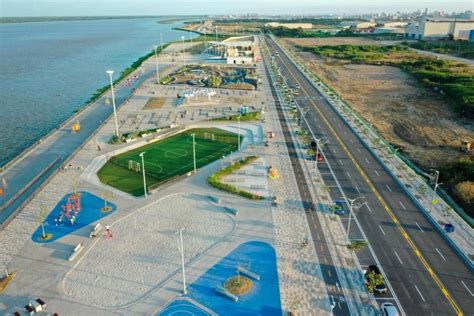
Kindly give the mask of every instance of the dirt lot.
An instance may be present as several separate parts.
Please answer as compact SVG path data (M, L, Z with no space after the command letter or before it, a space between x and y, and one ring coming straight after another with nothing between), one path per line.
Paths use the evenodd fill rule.
M413 77L394 67L349 64L348 62L333 60L323 60L308 52L298 52L308 61L312 69L356 110L369 121L373 123L382 134L391 142L402 149L412 160L426 167L438 167L449 159L455 159L463 155L458 149L460 139L474 139L474 130L472 126L467 128L459 122L446 103L441 100L433 93L419 86ZM351 44L355 45L378 44L378 42L361 38L312 38L310 39L284 39L285 44L291 47L295 44L309 46Z

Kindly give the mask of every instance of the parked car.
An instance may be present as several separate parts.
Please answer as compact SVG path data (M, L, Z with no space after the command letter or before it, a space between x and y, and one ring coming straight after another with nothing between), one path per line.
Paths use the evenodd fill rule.
M399 315L398 311L395 306L392 303L386 302L381 305L381 312L382 312L384 316L397 316Z
M383 275L377 265L369 265L366 271L365 272L365 281L367 285L369 279L368 278L369 274L371 273L379 275ZM379 284L374 287L374 293L381 294L386 292L387 291L387 287L386 286L385 281L381 284Z

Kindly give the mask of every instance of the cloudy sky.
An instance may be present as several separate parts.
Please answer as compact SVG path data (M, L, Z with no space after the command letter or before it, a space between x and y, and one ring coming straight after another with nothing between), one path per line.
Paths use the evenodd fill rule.
M382 1L376 0L248 0L227 1L223 0L128 0L0 0L0 16L72 16L95 15L151 15L226 14L240 13L281 14L310 14L379 12L412 11L427 8L431 10L458 11L473 10L473 0L389 0Z

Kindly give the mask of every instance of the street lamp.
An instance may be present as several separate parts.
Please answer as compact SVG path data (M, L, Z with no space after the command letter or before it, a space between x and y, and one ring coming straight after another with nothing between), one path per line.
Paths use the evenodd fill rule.
M191 135L193 139L193 159L194 169L194 173L196 173L196 160L195 145L195 133L194 133Z
M185 66L185 46L184 41L185 37L183 36L181 36L182 42L182 46L183 62L183 69Z
M240 152L241 148L241 141L240 139L241 137L240 130L241 132L240 127L240 122L241 116L239 113L238 120L238 149Z
M141 157L142 161L142 170L143 178L144 192L145 198L147 198L147 194L146 181L145 173L144 156L145 152L143 152L138 155Z
M442 184L443 183L438 183L439 175L440 174L438 170L432 169L429 170L432 171L436 174L434 175L435 183L433 194L430 205L429 212L430 213L432 212L433 204L435 200L436 192L438 186Z
M113 83L112 76L114 72L113 70L108 70L105 72L109 75L110 81L111 91L112 97L112 101L114 114L115 122L115 133L118 138L119 136L118 122L117 120L116 105L115 100Z
M157 84L161 83L160 82L159 66L158 59L157 51L158 45L154 45L155 56L156 64L156 70L157 80Z
M317 138L315 139L317 147L316 152L315 163L316 161L315 169L316 167L316 173L318 170L318 160L319 152L320 150L322 154L322 147L329 142L324 138ZM321 150L320 148L321 146Z
M342 197L342 199L346 200L346 202L349 202L349 208L350 206L349 214L349 218L347 234L347 244L350 244L350 230L352 215L353 210L354 212L354 205L355 201L365 198L362 196L354 199L350 199L346 197ZM364 202L356 207L356 210L360 209L363 205L367 205L367 202Z
M188 292L186 286L185 266L184 260L184 256L183 237L182 235L184 228L182 228L175 234L179 234L179 237L178 248L181 252L181 258L182 272L182 276L183 288L182 293L186 295Z

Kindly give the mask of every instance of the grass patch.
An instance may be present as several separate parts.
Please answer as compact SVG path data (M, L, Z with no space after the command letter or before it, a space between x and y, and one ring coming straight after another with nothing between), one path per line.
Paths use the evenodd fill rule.
M357 252L365 248L368 244L369 243L365 240L359 240L357 241L351 241L351 242L347 247L348 249L353 250Z
M159 109L163 107L165 103L167 98L163 97L153 97L149 99L143 108L144 110L153 109Z
M256 112L248 112L250 113L240 115L240 120L241 122L246 121L253 121L260 120L261 116L260 112L258 111L254 111ZM213 119L213 121L238 121L238 119L239 115L232 115L230 116L229 116Z
M413 43L409 42L405 42L402 44L418 49L423 50L430 51L441 54L447 54L470 59L474 59L474 42L458 40L459 41L418 41Z
M218 189L232 193L236 194L243 197L254 200L261 200L265 198L260 195L249 192L239 189L232 185L222 182L221 180L223 176L229 175L248 164L256 160L258 158L255 156L251 156L243 158L244 159L234 163L231 165L211 175L208 179L208 183L212 186Z
M232 294L237 295L244 295L248 293L252 288L253 284L251 280L245 277L241 276L233 276L226 280L224 286L227 290L229 292Z
M196 167L200 168L228 154L232 151L237 151L238 139L236 134L215 128L209 128L207 129L193 129L180 133L111 158L97 173L100 180L104 183L135 196L140 196L144 194L143 189L143 180L141 171L137 172L128 168L130 160L141 165L142 161L139 155L142 152L146 152L145 157L145 166L146 180L148 188L154 188L165 181L178 176L186 174L194 169L193 164L193 151L192 138L191 134L195 133L196 149ZM211 140L206 137L207 133L214 135L215 140Z
M7 276L0 278L0 294L2 294L15 277L16 276L16 272L12 272L14 273L11 273Z

